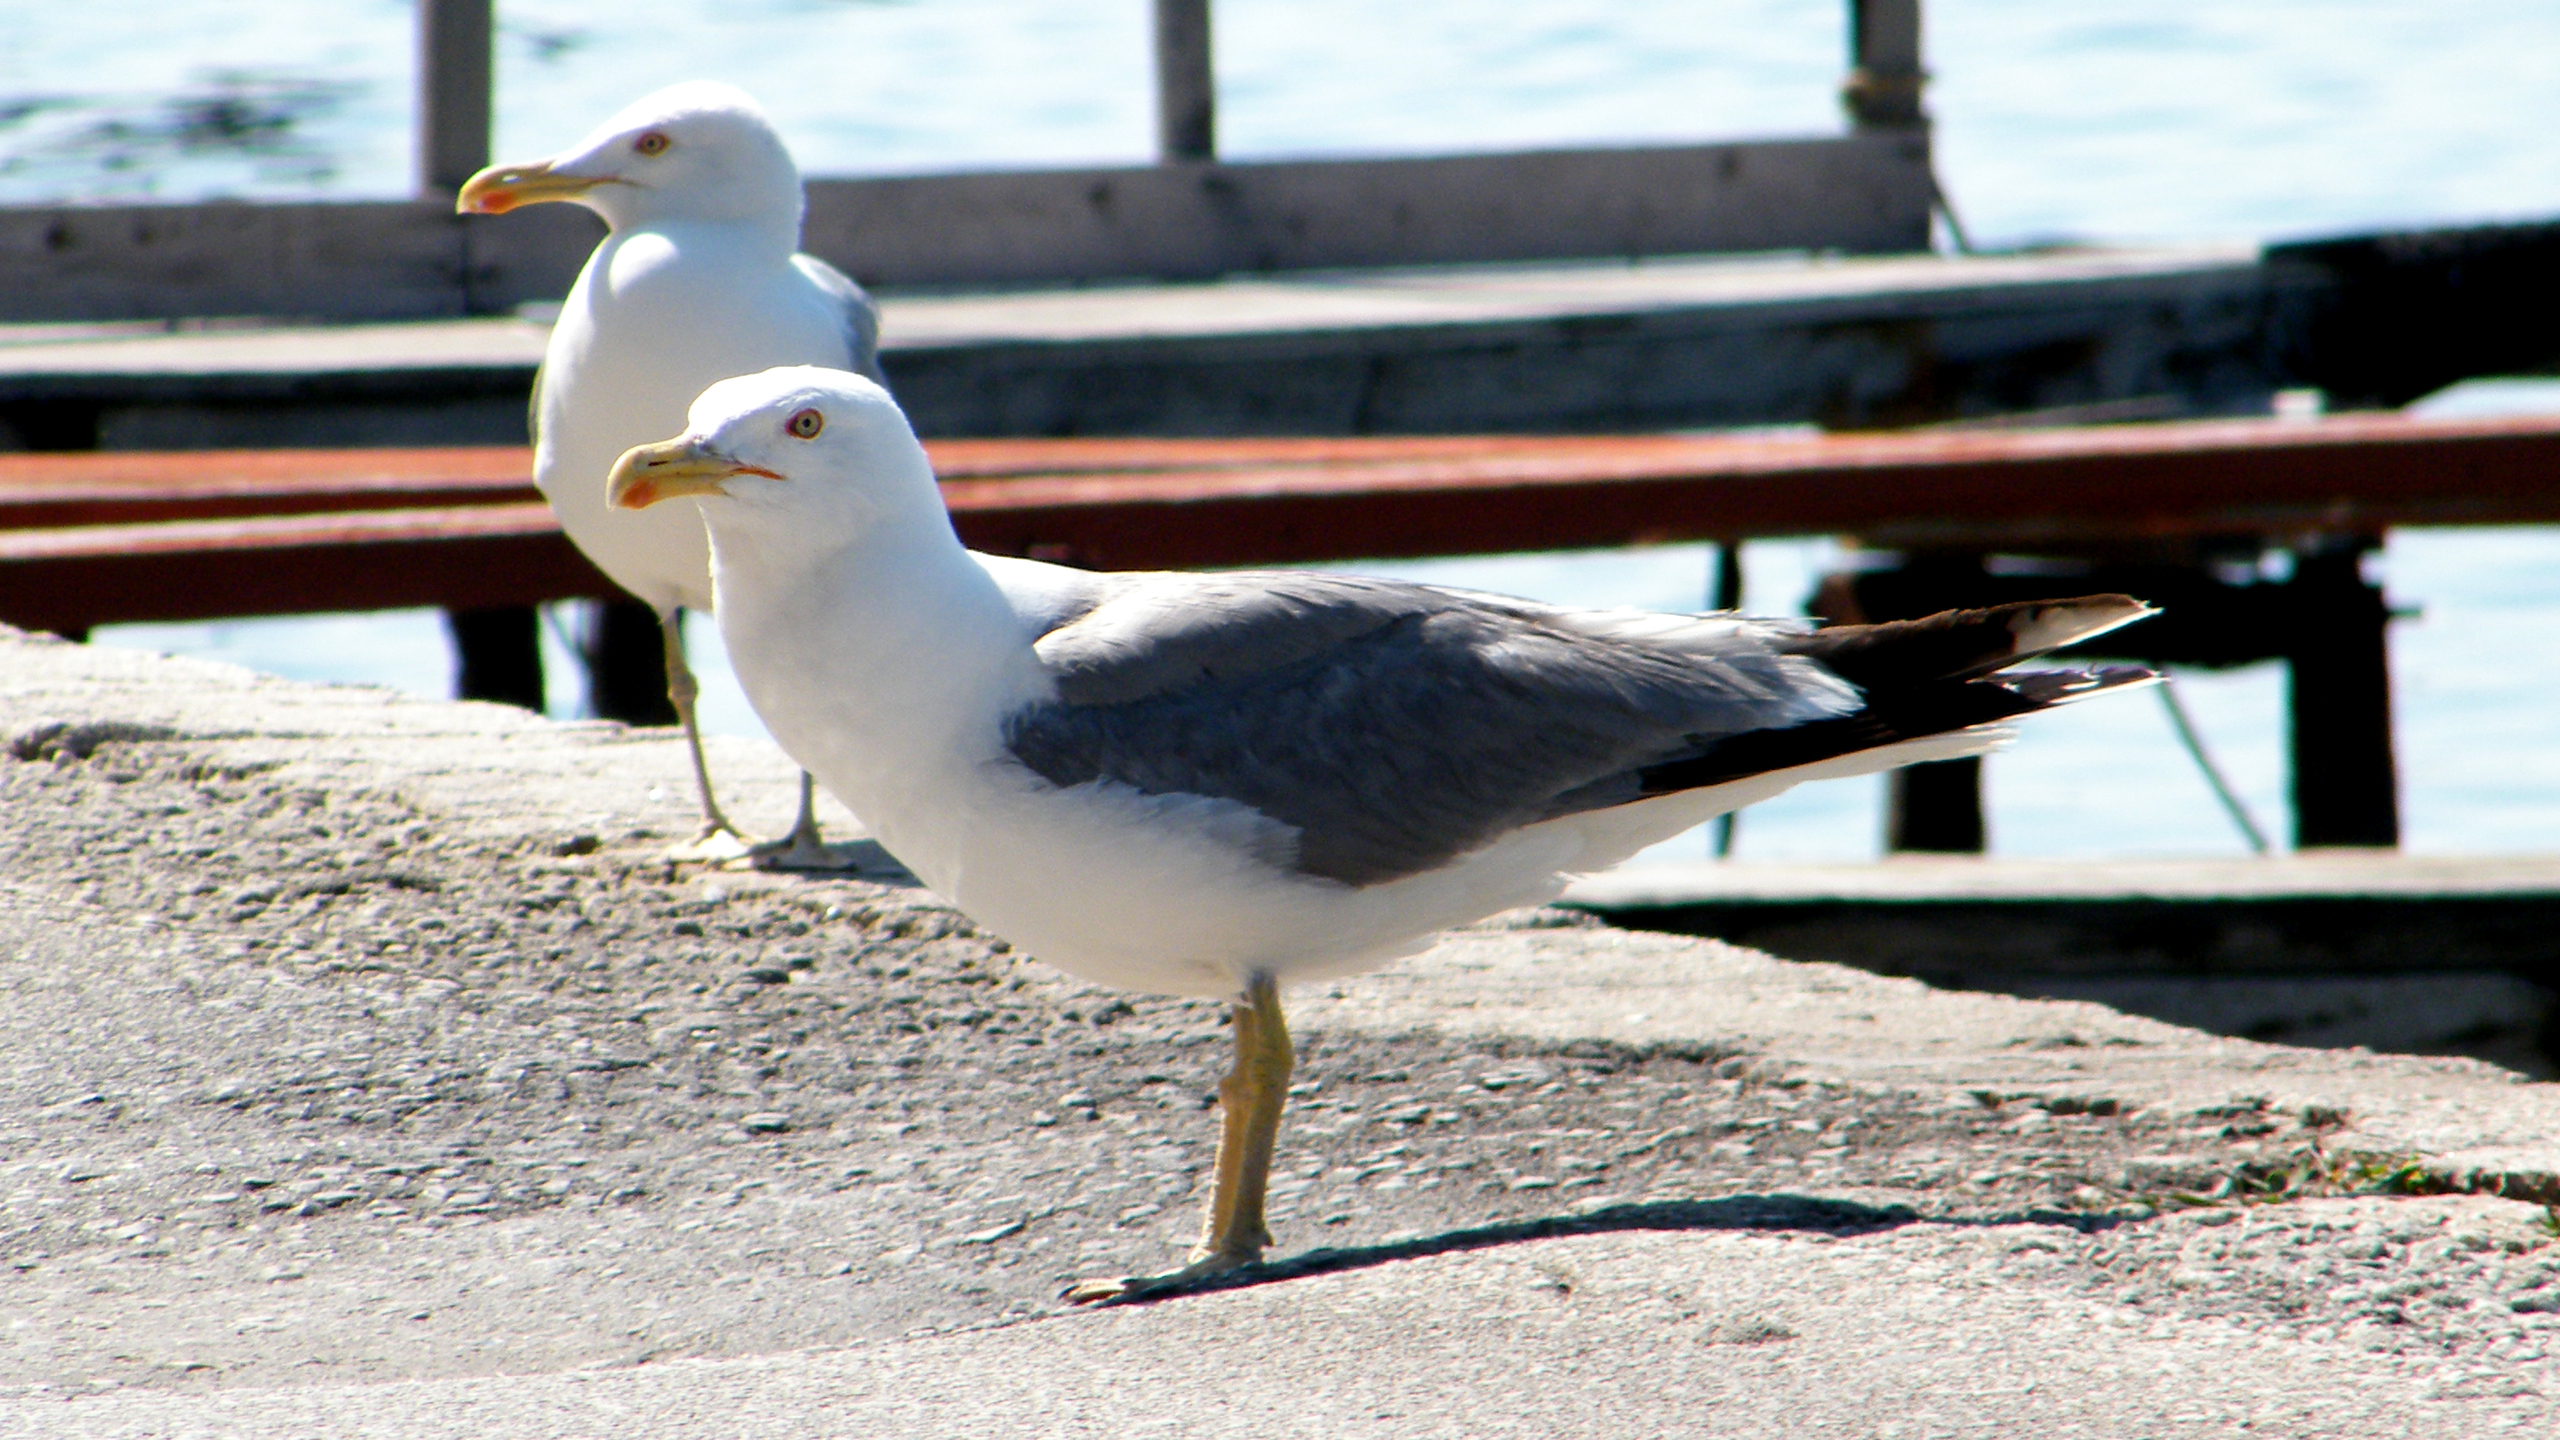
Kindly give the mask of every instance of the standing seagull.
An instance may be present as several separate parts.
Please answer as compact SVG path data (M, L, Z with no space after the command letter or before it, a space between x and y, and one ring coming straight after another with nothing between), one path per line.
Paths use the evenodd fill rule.
M1556 896L1568 879L1801 781L1983 752L2006 738L2006 720L2151 676L2139 668L1997 674L2005 666L2153 613L2125 596L2015 605L1892 624L1814 630L1782 620L1578 610L1402 582L1298 572L1096 574L966 551L956 537L921 447L885 390L852 374L800 368L729 380L702 395L682 437L632 449L612 471L611 503L634 508L695 496L711 537L718 621L749 696L784 747L823 778L927 884L1026 952L1104 985L1235 1000L1236 1064L1221 1086L1225 1120L1205 1236L1184 1276L1253 1263L1269 1243L1262 1203L1293 1059L1278 998L1282 983L1355 973L1420 948L1430 932ZM1161 1280L1103 1280L1069 1291L1077 1301L1126 1297Z
M694 397L717 380L797 363L850 369L877 379L877 312L859 285L823 261L797 252L805 203L800 174L771 122L749 96L727 85L695 81L663 89L631 105L567 151L546 161L486 168L461 188L456 211L495 215L528 204L571 200L602 216L610 230L577 277L550 338L534 389L535 480L572 540L606 575L658 613L670 696L686 731L705 821L691 852L713 860L745 853L745 843L715 801L693 706L698 688L684 656L679 610L713 606L707 543L699 518L681 508L644 515L607 508L604 477L623 450L679 428ZM798 819L773 863L822 868L834 862L817 836L812 777L803 772Z

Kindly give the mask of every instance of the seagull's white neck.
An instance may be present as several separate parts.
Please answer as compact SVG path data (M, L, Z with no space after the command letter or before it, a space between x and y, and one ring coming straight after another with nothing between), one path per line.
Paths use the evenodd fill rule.
M678 252L711 263L733 265L743 262L784 263L799 247L802 221L796 209L787 215L769 213L742 217L704 217L679 214L652 215L613 221L607 244L626 243L639 236L657 236L673 243Z
M741 683L764 722L785 749L872 824L892 849L922 843L899 823L951 792L950 776L987 762L1001 747L1000 716L1035 696L1039 674L1024 624L1000 588L958 541L927 476L927 504L906 504L872 518L849 538L809 539L810 530L717 503L706 505L719 625Z

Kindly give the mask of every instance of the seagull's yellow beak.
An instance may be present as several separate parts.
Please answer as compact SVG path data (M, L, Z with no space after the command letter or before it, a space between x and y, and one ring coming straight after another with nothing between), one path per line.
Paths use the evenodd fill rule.
M570 200L606 182L602 179L556 174L547 161L524 164L498 165L485 168L467 181L456 196L456 214L501 214L524 205Z
M760 467L745 464L724 455L697 438L680 437L627 450L609 473L607 500L611 507L638 510L677 497L725 494L724 483L733 476L751 474L779 480L784 477Z

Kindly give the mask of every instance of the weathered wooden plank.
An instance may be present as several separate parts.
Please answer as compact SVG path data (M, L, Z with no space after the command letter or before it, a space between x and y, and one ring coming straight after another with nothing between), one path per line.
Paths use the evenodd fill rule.
M2423 423L2377 416L2298 426L2272 422L2216 422L2071 431L1747 439L1558 440L1551 451L1478 458L948 481L944 489L964 534L981 549L1055 555L1103 569L1459 554L1802 534L1913 535L1985 548L2185 536L2284 536L2376 530L2394 525L2560 522L2560 424L2550 420Z
M444 206L423 202L261 204L0 207L0 320L128 319L173 316L260 315L353 319L460 315L466 300L464 231Z
M1926 139L1905 135L1643 149L1575 150L1412 159L1171 165L1104 170L812 182L804 244L870 283L893 285L1201 277L1240 272L1789 249L1828 249L1862 253L1926 250L1930 182Z
M1208 464L1200 442L1052 441L937 444L956 529L979 550L1057 558L1100 569L1216 566L1594 547L1660 541L1961 526L1963 534L2113 541L2130 536L2358 534L2398 523L2560 523L2560 419L2424 422L2375 416L2307 424L2271 422L1766 440L1659 437L1247 443ZM30 495L19 515L88 515L64 501L65 460L133 464L119 485L129 513L238 515L252 504L277 507L255 517L0 530L0 620L77 631L112 621L421 605L469 609L612 592L558 535L547 506L521 502L522 450L448 452L461 462L439 473L434 452L227 456L217 452L108 457L0 456L0 496ZM493 503L386 510L402 496L476 494Z
M1025 283L1210 276L1238 271L1799 248L1869 252L1925 249L1929 186L1925 140L1884 136L1648 149L1565 151L1441 158L1177 166L811 181L806 247L873 284ZM503 217L456 217L434 202L0 208L0 322L245 314L370 319L490 313L563 295L601 230L574 206L541 207Z
M2312 422L2216 421L2043 430L1931 431L1799 436L1481 436L1215 440L1056 439L928 441L944 490L973 540L1015 551L1056 544L1094 547L1087 564L1198 564L1566 548L1658 540L1847 533L1898 543L1992 543L2226 535L2368 534L2396 525L2560 522L2560 417L2447 420L2361 414ZM201 516L521 499L531 457L520 447L450 449L0 456L0 526L26 529L48 515ZM1134 543L1148 558L1112 559Z
M2261 409L2284 376L2266 363L2268 321L2286 302L2247 253L2223 251L2168 257L2046 257L2033 261L1872 260L1806 267L1682 263L1520 275L1516 293L1572 296L1551 308L1440 303L1443 276L1409 276L1408 294L1334 295L1328 280L1198 286L1200 303L1242 312L1227 328L1204 333L1132 295L1130 321L1084 332L895 339L883 355L894 389L923 433L932 435L1613 432L1801 420L1838 428L1902 424L2120 398L2153 397L2174 415ZM1704 271L1761 271L1770 283L1654 288L1657 268L1700 279ZM1254 323L1277 312L1297 323ZM1868 285L1885 271L1903 283Z
M521 447L455 447L430 449L137 452L78 452L0 456L0 531L318 512L522 503L540 500L530 480L531 452Z
M1794 420L1849 428L2120 400L2155 407L2146 415L2247 412L2287 382L2268 341L2295 304L2244 246L2024 256L1835 258L1783 264L1704 259L1391 271L887 298L884 365L907 413L928 436L1634 431ZM55 438L18 443L144 449L520 442L524 395L545 331L508 317L381 324L204 330L122 338L22 337L0 348L0 426L37 425ZM499 220L561 216L592 223L570 207L544 206Z

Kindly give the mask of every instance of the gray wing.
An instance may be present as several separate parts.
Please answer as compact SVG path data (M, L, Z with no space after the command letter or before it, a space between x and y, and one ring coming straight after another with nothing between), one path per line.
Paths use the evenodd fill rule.
M528 394L526 416L527 445L538 447L540 443L540 420L543 377L546 362L537 365Z
M858 283L825 261L804 253L793 255L793 265L836 300L842 309L846 340L852 360L851 369L886 386L886 379L878 363L879 318L876 305Z
M1643 768L1698 755L1721 736L1801 723L1855 709L1857 693L1814 663L1768 646L1784 628L1767 622L1568 611L1398 582L1292 572L1096 578L1090 605L1062 614L1034 649L1057 683L1057 697L1009 716L1005 737L1015 757L1061 787L1109 779L1151 794L1190 793L1238 801L1298 831L1298 872L1364 886L1430 870L1535 820L1641 799Z

